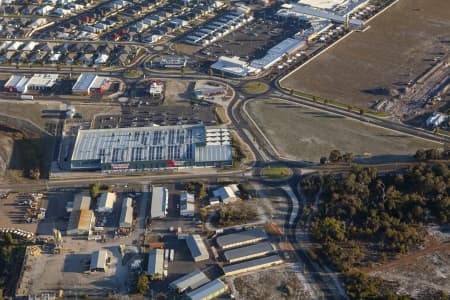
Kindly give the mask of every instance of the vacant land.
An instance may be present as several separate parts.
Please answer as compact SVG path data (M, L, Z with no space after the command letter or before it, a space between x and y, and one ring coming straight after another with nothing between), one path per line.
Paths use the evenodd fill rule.
M406 292L414 298L424 299L428 296L440 291L444 291L450 294L450 250L446 249L422 256L403 265L376 272L372 274L378 276L385 280L399 283L398 292Z
M273 268L263 271L242 276L234 279L234 286L238 293L236 297L238 299L255 300L264 299L268 300L277 299L296 299L301 300L306 299L310 299L310 295L305 288L298 270L295 270L291 265L278 268Z
M311 109L284 101L278 100L264 100L250 102L248 108L250 114L282 155L292 159L318 162L321 156L328 156L331 150L337 149L343 152L353 152L357 161L364 161L369 159L373 161L380 160L385 161L403 159L410 159L417 149L439 147L439 144L426 141L406 135L366 124L335 115Z
M377 100L394 96L397 89L404 88L406 84L417 77L436 63L435 57L448 52L450 37L450 1L444 0L402 0L369 23L370 28L363 32L354 32L347 38L283 80L282 85L287 88L335 100L344 103L361 107L369 107Z

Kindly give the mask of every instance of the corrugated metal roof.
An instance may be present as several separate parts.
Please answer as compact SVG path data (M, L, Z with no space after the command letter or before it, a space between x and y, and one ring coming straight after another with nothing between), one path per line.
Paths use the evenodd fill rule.
M180 292L182 292L188 289L192 290L197 288L201 286L210 281L208 277L201 271L197 269L197 270L194 271L172 282L169 286L174 289L176 289Z
M205 127L202 125L177 125L175 126L161 126L130 128L100 129L79 130L72 156L72 161L95 160L99 160L103 163L116 163L138 161L171 160L194 160L194 149L196 144L205 142Z
M91 270L98 269L105 269L108 256L108 253L106 249L99 249L101 250L92 253L91 257L90 268Z
M153 187L152 192L151 209L151 213L150 211L151 218L163 218L166 216L168 207L168 189L164 187Z
M155 274L163 275L164 252L164 250L162 249L151 249L149 253L148 268L147 270L149 275L157 275Z
M202 238L201 239L200 235L194 234L196 235L189 235L186 239L187 244L193 258L196 262L205 260L209 259L209 253Z
M67 231L75 230L82 231L90 231L91 221L93 218L94 212L90 210L84 209L80 210L74 210L70 215L67 228Z
M194 300L199 300L210 299L211 294L212 295L217 295L221 293L226 291L227 287L224 282L223 282L219 279L217 279L191 292L186 295L189 299Z
M238 258L245 257L258 254L262 254L273 251L274 249L271 243L267 242L261 242L263 243L259 243L243 247L237 248L230 250L224 252L224 257L229 261Z
M181 215L186 214L194 214L195 208L195 199L194 194L186 193L184 193L180 195L180 213Z
M116 200L116 195L115 193L107 192L106 193L102 193L99 198L97 204L98 204L97 207L98 211L109 211L113 209L114 204Z
M267 234L261 229L253 229L255 230L250 230L238 232L237 233L229 234L217 237L216 241L217 243L220 247L224 247L238 243L242 243L248 241L256 239L267 239Z
M73 210L89 209L90 207L91 201L91 197L86 193L77 193L79 194L75 194L74 199L73 206Z
M132 199L128 197L129 198L124 199L123 203L122 204L122 208L119 223L119 227L126 228L128 228L132 226L133 214Z
M204 162L225 161L232 161L232 145L222 145L220 142L215 145L211 143L211 144L204 147L196 147L195 152L195 162Z
M275 255L269 256L251 260L235 264L229 265L223 267L223 270L225 274L239 270L241 270L253 267L260 265L275 263L283 260L281 258L278 254Z

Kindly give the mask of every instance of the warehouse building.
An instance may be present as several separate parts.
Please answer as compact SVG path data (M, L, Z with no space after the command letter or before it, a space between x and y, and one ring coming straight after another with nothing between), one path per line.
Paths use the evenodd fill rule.
M168 189L164 187L153 187L152 192L151 208L150 215L152 219L157 218L165 218L167 214L168 208Z
M232 57L220 56L218 60L210 66L212 70L222 74L234 77L245 77L250 71L251 73L251 68L249 67L249 63L240 59L239 57L235 56Z
M193 217L195 213L195 199L194 194L186 193L184 193L180 195L180 215L186 217Z
M226 276L230 276L261 269L276 265L282 264L284 262L278 254L274 255L247 261L235 264L224 266L223 270Z
M272 244L268 242L259 243L226 251L223 253L224 257L228 263L233 263L258 257L263 256L273 251L274 249Z
M151 249L149 253L148 266L147 270L148 274L153 278L151 279L162 279L163 275L164 267L164 249Z
M71 206L70 204L69 207L71 208L66 211L70 212L74 210L90 209L91 202L91 198L89 194L82 192L83 193L79 193L75 194L74 199Z
M40 91L47 92L53 89L56 84L58 78L58 74L34 74L31 78L20 75L12 75L9 79L5 84L3 89L7 92L12 92L25 93L31 91Z
M71 159L71 170L102 170L106 172L123 172L174 168L216 166L232 166L232 153L231 140L224 135L223 139L211 139L207 137L208 128L201 124L192 125L159 126L147 127L79 130L74 147Z
M216 242L221 249L228 249L236 247L240 247L246 245L255 243L268 238L264 230L260 229L256 229L252 230L249 230L225 235L217 237Z
M110 78L108 77L97 76L96 74L88 73L82 73L78 78L72 88L72 93L82 95L101 94L109 88Z
M189 235L186 239L187 245L195 262L199 262L201 261L208 260L209 258L209 253L203 240L200 236L200 235L195 234L193 235Z
M74 210L70 215L66 232L68 236L69 235L77 236L78 235L89 235L90 232L95 223L95 216L93 210L83 209L81 210Z
M187 290L194 290L199 287L209 282L210 281L208 277L201 271L197 269L197 270L194 271L170 283L169 286L171 289L175 290L179 293L182 293Z
M174 69L180 69L186 67L187 61L186 57L182 56L163 56L160 58L159 65L161 68Z
M213 195L221 200L223 204L231 203L239 199L240 198L236 196L236 192L240 191L239 190L237 186L238 185L233 184L227 186L221 187L213 191Z
M97 210L98 212L107 213L112 213L114 205L116 201L117 197L115 193L107 192L101 194L97 202Z
M270 49L268 51L266 55L262 58L253 60L250 65L252 67L259 70L264 70L269 68L278 62L282 60L285 55L291 55L296 52L305 47L306 44L305 41L291 38L287 38Z
M132 198L128 197L127 196L122 203L121 213L119 223L119 227L123 229L128 229L132 227L133 215L133 208L132 204L133 202Z
M106 270L108 258L108 251L105 249L101 249L98 251L93 252L91 256L90 267L90 271L93 272L105 272Z
M221 295L226 292L228 288L227 287L225 283L219 279L217 279L193 291L186 294L187 298L191 300L206 300L213 299Z

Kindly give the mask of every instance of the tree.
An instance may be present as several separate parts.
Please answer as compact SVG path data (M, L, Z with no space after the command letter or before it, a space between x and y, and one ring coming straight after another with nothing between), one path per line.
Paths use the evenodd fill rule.
M149 279L146 273L143 273L139 275L136 285L136 290L139 294L143 295L148 291L149 287Z
M100 187L99 184L95 183L90 186L90 195L92 199L96 199L99 195L100 191Z
M327 157L323 156L320 158L320 164L322 165L326 164L328 160Z
M294 94L294 90L291 88L289 91L290 95L293 95Z
M342 156L339 150L332 150L330 153L329 157L329 161L333 163L335 163L339 162L342 158Z
M422 149L418 149L420 150L417 150L414 157L418 160L421 161L425 161L426 159L426 154L424 150Z
M351 163L353 161L354 157L352 152L349 152L345 153L342 157L344 161L344 162L349 163Z
M364 110L362 109L360 109L359 113L360 115L364 115Z
M7 232L6 234L5 232L5 239L7 244L12 245L14 242L14 240L11 234L12 233Z

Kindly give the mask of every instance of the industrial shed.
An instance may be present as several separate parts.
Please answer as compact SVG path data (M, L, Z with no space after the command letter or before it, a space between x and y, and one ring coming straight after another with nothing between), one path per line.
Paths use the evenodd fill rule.
M280 256L276 254L271 256L260 258L239 263L225 266L224 265L223 270L226 276L230 276L239 274L256 270L284 263Z
M249 230L225 235L217 237L216 242L221 249L227 249L246 245L255 243L262 240L267 239L267 235L264 230L260 229L256 229L252 230Z
M107 192L106 193L102 193L99 198L97 204L97 210L98 212L111 213L113 210L114 204L116 201L117 196L116 195L115 193Z
M164 264L164 249L151 249L149 253L148 266L147 271L149 275L158 278L162 278L164 269L163 270Z
M73 203L72 207L72 211L73 210L90 209L91 201L91 197L86 193L77 193L79 194L75 194Z
M230 140L226 139L225 135L221 135L220 140L210 138L207 134L207 129L203 124L191 125L157 126L147 127L79 130L78 132L71 159L71 170L100 170L108 172L122 171L153 170L158 169L215 166L232 166L232 148Z
M91 73L82 73L78 78L72 88L72 93L82 95L100 94L109 88L110 78L106 77L102 77Z
M122 228L130 228L132 227L133 215L133 211L132 202L133 202L132 198L128 197L122 202L121 216L120 214L119 227Z
M95 222L95 216L92 210L83 209L81 210L74 210L70 215L66 232L68 236L69 235L88 235L92 227Z
M169 287L175 290L179 293L181 293L187 290L193 290L209 282L210 281L208 277L201 271L197 269L197 270L194 271L174 281L169 284Z
M228 288L227 287L225 283L219 279L217 279L191 292L186 295L188 299L193 300L206 300L213 299L217 297L226 292Z
M93 272L105 272L106 270L108 258L108 253L106 249L100 249L99 251L93 252L91 256L90 267L90 271Z
M230 263L246 260L265 255L273 251L274 249L271 243L267 242L259 243L247 246L225 251L223 254L227 262Z
M203 261L209 259L209 253L203 240L200 235L195 234L193 235L189 235L186 239L187 245L195 262Z
M165 218L167 214L168 206L168 189L164 187L153 187L152 190L151 209L150 214L151 218Z
M182 216L189 217L193 217L195 213L195 199L194 194L186 193L184 193L180 195L180 215Z

